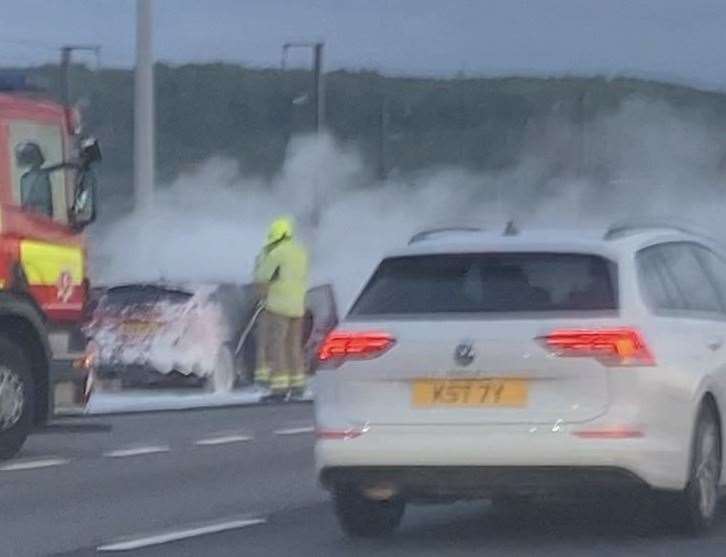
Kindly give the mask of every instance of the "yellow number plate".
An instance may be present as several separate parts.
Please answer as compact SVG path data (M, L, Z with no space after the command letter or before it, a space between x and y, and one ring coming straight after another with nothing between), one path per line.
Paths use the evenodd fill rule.
M147 335L156 332L158 326L156 323L139 321L130 321L122 323L122 334L130 336L138 336Z
M528 385L526 379L453 379L449 380L416 380L413 385L412 396L412 402L415 407L430 407L434 406L465 407L491 406L500 407L523 407L527 405L528 395Z

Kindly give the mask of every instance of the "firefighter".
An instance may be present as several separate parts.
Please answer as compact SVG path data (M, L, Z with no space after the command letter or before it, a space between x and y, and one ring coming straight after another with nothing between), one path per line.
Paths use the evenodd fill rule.
M262 347L263 353L258 358L259 379L264 383L266 372L269 368L269 386L271 399L280 399L302 395L305 385L305 376L302 337L302 329L308 278L308 256L306 250L294 239L294 227L292 219L283 217L273 221L269 228L266 243L257 261L255 272L255 281L263 293L265 309L258 339L258 347Z
M29 208L49 217L53 217L52 188L49 171L43 169L45 159L39 146L31 142L24 142L17 145L15 149L17 166L29 168L22 175L20 179L20 187L21 203L24 208Z

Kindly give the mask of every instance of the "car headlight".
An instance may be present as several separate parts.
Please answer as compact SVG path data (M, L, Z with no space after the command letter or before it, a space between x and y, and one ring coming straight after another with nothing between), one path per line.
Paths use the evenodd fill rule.
M74 367L84 372L88 372L94 369L98 364L100 357L100 347L96 341L90 340L87 344L83 357L74 362Z

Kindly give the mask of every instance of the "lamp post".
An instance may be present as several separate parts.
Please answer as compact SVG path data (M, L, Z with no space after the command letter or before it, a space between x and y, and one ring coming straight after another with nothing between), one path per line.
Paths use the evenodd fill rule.
M313 50L313 65L312 69L313 73L314 87L315 127L316 133L322 132L325 126L325 88L323 72L323 55L324 43L320 42L288 42L283 45L282 50L281 66L282 70L286 69L287 52L292 48L308 48Z

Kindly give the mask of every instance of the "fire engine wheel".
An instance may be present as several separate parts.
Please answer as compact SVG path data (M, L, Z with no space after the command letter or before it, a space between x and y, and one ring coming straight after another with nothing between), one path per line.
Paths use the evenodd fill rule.
M236 380L236 368L234 356L231 348L226 344L221 346L217 354L214 372L209 378L208 383L209 390L216 393L227 393L233 390Z
M34 386L29 364L21 349L14 343L5 337L0 335L0 459L10 458L16 454L22 446L32 427L32 412L34 401Z

